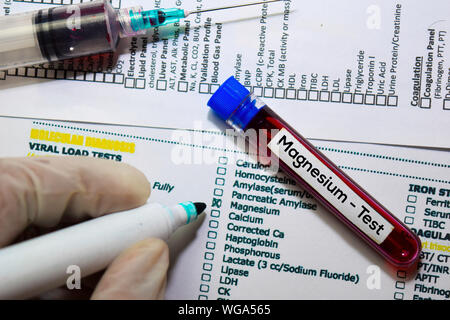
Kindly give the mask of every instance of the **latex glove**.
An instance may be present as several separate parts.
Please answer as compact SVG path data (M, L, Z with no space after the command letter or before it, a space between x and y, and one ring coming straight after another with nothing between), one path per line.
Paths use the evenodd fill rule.
M22 237L25 230L30 230L30 225L35 230L46 231L109 213L131 209L145 204L150 194L150 184L142 173L129 165L108 160L80 157L38 157L34 158L18 158L0 159L0 247L5 246ZM162 299L164 295L168 265L168 247L162 240L148 239L133 246L121 254L107 269L94 292L92 299Z

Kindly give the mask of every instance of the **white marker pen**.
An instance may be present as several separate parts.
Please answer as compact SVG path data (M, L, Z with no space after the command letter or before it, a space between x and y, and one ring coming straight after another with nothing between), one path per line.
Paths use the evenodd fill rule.
M93 274L106 268L121 252L135 243L151 237L167 240L175 230L196 220L206 207L204 203L185 202L171 207L167 207L156 203L148 204L136 209L108 215L98 218L5 248L0 250L0 299L26 299L60 286L65 284L68 276L66 272L68 267L74 265L79 267L83 277Z

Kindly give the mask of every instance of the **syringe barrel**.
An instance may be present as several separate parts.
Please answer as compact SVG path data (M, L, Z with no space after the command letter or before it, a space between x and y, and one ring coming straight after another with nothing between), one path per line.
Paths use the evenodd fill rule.
M48 61L42 55L36 35L34 23L34 17L35 13L26 13L24 14L20 14L8 16L0 17L0 70L16 67L23 65L36 64Z
M0 70L27 65L52 61L56 61L112 51L118 46L120 27L116 12L109 2L104 0L73 5L60 6L31 13L7 16L0 18Z

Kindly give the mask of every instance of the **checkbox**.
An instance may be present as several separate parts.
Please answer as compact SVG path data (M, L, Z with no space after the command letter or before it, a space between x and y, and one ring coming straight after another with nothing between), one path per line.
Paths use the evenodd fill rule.
M114 81L114 75L110 73L105 73L104 82L109 83L113 83Z
M17 69L8 69L7 72L8 75L12 76L16 76L17 72ZM26 73L26 71L24 75L25 77ZM26 69L28 69L27 67Z
M203 284L201 284L200 287L200 292L204 292L205 293L209 292L209 287L210 289L209 285Z
M288 99L295 100L297 95L297 91L294 89L286 89L286 98Z
M354 96L354 104L363 104L364 100L364 95L360 93L355 93Z
M416 207L414 206L407 206L406 208L406 212L412 214L414 214L416 211Z
M445 99L443 103L443 109L446 110L450 110L450 99ZM0 77L1 79L1 75Z
M420 107L423 108L427 109L431 108L431 98L421 98L420 103Z
M399 106L398 105L398 96L388 96L388 98L387 105L393 107Z
M46 77L50 79L55 79L56 75L56 70L52 69L47 69L47 72Z
M220 86L217 84L211 84L210 88L211 90L211 92L209 93L213 94L218 90Z
M375 105L376 100L376 96L372 94L366 94L365 99L365 104L368 105Z
M95 80L93 81L98 82L104 82L104 73L95 73Z
M65 79L72 80L76 79L75 78L75 72L73 71L66 71Z
M222 205L222 200L219 198L213 198L213 200L211 206L212 207L220 209Z
M281 88L276 88L275 93L275 98L282 99L286 98L285 97L285 89Z
M405 289L405 282L403 281L396 281L395 287L398 289Z
M36 69L34 68L27 68L26 76L29 77L36 77Z
M124 87L127 88L134 88L135 86L135 79L133 78L127 78L129 77L125 78L125 82Z
M399 292L395 292L394 295L394 299L397 300L403 300L404 298L404 293Z
M217 172L218 175L226 175L227 170L225 169L227 168L219 167L218 167L216 172Z
M40 68L36 70L36 76L39 78L45 78L46 76L46 69Z
M199 295L198 298L198 300L208 300L208 296L204 295Z
M308 94L307 90L300 89L298 92L298 96L297 99L300 100L307 100L307 94Z
M205 94L209 94L210 90L210 88L209 84L205 83L201 83L199 87L199 93Z
M417 196L413 195L408 195L407 200L407 202L412 203L416 203L417 201Z
M167 81L165 80L157 80L157 82L156 89L158 90L165 91L167 88Z
M17 71L17 75L20 76L25 76L26 74L26 68L21 67L23 68L18 68Z
M63 70L57 70L56 73L56 79L65 79L65 73L67 73Z
M319 100L322 102L329 102L330 100L330 92L328 91L322 91L320 92L320 96Z
M405 217L404 222L406 224L410 225L414 224L414 217Z
M212 210L211 211L211 217L218 218L220 217L220 211L215 209L214 209Z
M184 81L179 81L178 86L178 91L181 92L188 92L188 82Z
M0 80L5 80L6 78L6 73L4 71L0 71Z
M209 274L203 273L201 277L201 280L205 282L210 282L211 278L211 275Z
M213 231L209 231L207 235L208 238L211 239L217 239L217 232Z
M250 86L243 86L250 92L252 92L252 87Z
M207 241L206 244L206 248L209 250L215 250L216 246L216 243L211 241Z
M207 251L204 255L204 259L207 260L214 260L214 253L208 252Z
M346 92L345 91L342 95L342 102L345 103L352 103L353 100L352 93Z
M146 80L144 79L136 79L135 86L138 89L145 89L146 85Z
M273 98L274 96L274 89L272 88L264 88L264 97L267 98Z
M377 95L376 100L376 105L379 106L386 106L387 100L386 96L384 95Z
M225 184L225 179L221 178L216 178L215 183L216 185L220 186L224 186Z
M339 92L332 92L331 95L331 102L333 102L340 103L341 101L341 93Z
M400 270L398 271L397 272L397 277L402 279L406 279L406 271Z
M308 96L308 100L313 101L318 101L319 97L319 91L315 90L310 90Z
M114 83L119 84L123 84L124 82L124 78L125 78L123 74L115 74L114 77Z
M210 228L215 229L217 229L219 225L219 222L216 220L210 220L209 224Z
M222 197L224 193L224 190L219 188L215 188L214 191L214 196L218 197Z
M94 74L92 73L86 73L85 75L85 79L86 81L90 81L90 82L94 81ZM48 71L50 71L49 69Z
M84 81L85 79L85 72L79 71L78 70L75 74L75 79L80 81Z
M229 161L228 157L219 157L218 163L222 165L227 165L228 163L228 159Z

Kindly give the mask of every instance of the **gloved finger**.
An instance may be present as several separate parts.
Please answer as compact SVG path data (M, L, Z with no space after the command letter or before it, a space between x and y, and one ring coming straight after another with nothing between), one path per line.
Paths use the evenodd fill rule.
M108 268L97 286L92 296L92 299L99 300L152 300L164 298L169 260L169 250L167 245L164 241L157 239L150 239L139 242L119 255Z
M5 245L12 241L29 225L48 228L57 226L60 222L71 223L113 212L130 209L143 205L147 200L150 194L150 185L143 173L128 165L114 161L82 157L37 157L35 158L16 158L0 159L0 247Z

